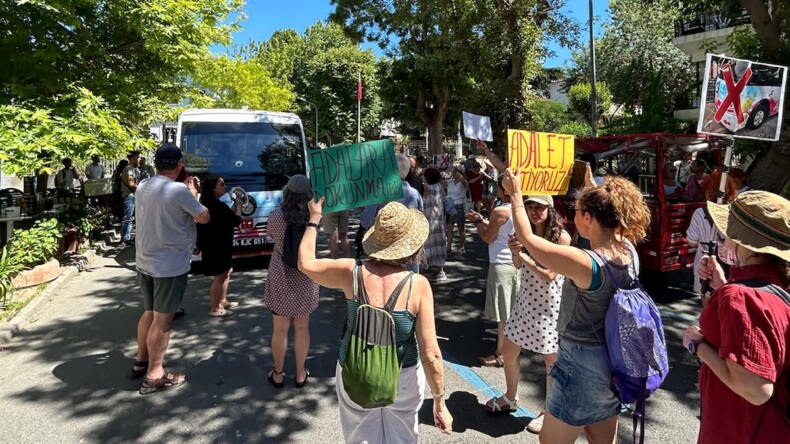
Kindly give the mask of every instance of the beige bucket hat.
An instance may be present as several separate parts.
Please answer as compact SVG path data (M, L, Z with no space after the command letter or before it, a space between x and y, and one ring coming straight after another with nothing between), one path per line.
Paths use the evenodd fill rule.
M538 203L539 204L550 207L553 207L554 205L552 196L542 195L530 195L532 196L527 196L524 200L525 203L530 202Z
M729 238L738 244L754 252L774 255L790 263L790 202L778 195L764 191L748 191L739 195L728 205L719 205L711 202L707 203L710 214L717 228Z
M384 260L395 260L407 258L416 253L423 245L428 237L429 227L427 219L419 210L407 208L399 202L390 202L379 211L374 224L365 234L363 241L363 247L366 254L372 258Z

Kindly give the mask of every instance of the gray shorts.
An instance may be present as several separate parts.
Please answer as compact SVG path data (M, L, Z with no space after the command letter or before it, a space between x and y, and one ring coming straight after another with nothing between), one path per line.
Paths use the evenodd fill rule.
M162 313L175 313L181 306L187 285L188 273L179 276L163 278L158 278L147 275L138 271L138 283L143 295L144 307L146 311L154 311Z
M328 213L323 215L323 227L326 234L331 234L337 232L341 234L348 234L349 216L349 210L343 210L341 211Z

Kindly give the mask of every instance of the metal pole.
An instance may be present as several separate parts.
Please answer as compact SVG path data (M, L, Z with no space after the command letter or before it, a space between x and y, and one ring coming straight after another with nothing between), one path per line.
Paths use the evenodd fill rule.
M593 138L597 136L597 132L596 123L597 119L596 112L597 105L596 84L596 67L595 56L594 33L593 25L594 21L593 8L593 0L589 0L589 32L591 75L591 130Z

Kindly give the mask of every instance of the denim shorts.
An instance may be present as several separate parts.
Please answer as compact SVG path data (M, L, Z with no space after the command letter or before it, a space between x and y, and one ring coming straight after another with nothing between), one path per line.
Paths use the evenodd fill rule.
M553 365L550 371L552 382L547 398L547 408L551 415L571 426L584 426L599 422L619 414L622 406L610 389L612 374L601 347L581 344L560 338L559 342L558 359Z
M459 227L459 229L463 228L465 223L465 217L464 208L463 204L458 204L454 206L456 213L452 215L447 215L447 225L454 225Z

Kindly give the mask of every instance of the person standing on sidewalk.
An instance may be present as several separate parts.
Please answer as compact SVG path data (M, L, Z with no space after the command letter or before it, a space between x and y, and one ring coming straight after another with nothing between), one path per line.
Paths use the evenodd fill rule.
M329 242L330 258L337 259L339 255L338 249L342 250L342 254L348 255L350 251L348 236L348 228L350 215L349 210L342 210L340 211L327 213L323 219L323 225L325 233L329 236Z
M163 366L164 356L169 343L171 322L175 313L181 305L186 287L192 251L197 238L195 222L206 225L210 219L209 211L197 201L199 185L197 177L189 177L185 183L175 182L183 168L181 151L175 144L163 144L155 154L156 175L137 188L137 225L139 233L135 258L139 284L143 297L145 311L139 320L137 328L138 350L132 370L132 377L145 376L139 394L147 394L179 387L185 383L186 375L167 372Z
M139 151L133 151L128 155L129 165L125 167L120 176L121 182L120 187L123 206L123 217L121 227L121 233L122 241L127 245L135 245L131 238L131 232L135 214L135 194L139 181L139 170L138 168L140 155Z

